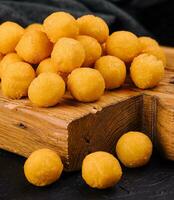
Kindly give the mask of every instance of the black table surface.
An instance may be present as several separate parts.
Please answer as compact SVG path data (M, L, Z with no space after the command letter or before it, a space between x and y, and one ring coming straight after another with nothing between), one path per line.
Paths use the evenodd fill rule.
M63 173L59 181L47 187L41 188L35 187L28 183L25 178L23 172L23 166L25 159L21 157L5 151L0 150L0 200L90 200L149 200L174 200L174 162L165 160L155 153L152 158L150 162L147 166L137 169L131 169L123 168L123 176L121 181L114 187L109 189L103 190L98 190L89 188L84 182L81 177L81 172Z

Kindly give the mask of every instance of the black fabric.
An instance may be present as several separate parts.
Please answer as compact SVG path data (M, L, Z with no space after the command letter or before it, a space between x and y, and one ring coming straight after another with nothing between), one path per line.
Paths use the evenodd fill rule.
M0 150L0 200L174 200L174 162L164 160L157 155L153 156L150 162L147 166L141 168L133 169L123 168L123 176L121 180L117 185L112 188L104 190L99 190L90 188L86 185L81 176L81 172L69 173L63 173L60 180L51 185L47 187L41 188L33 186L27 182L24 176L23 169L23 165L25 160L21 157L14 154L10 153Z
M36 22L42 22L45 17L51 13L55 11L61 10L70 12L76 17L89 13L94 13L92 14L98 15L105 19L109 25L112 32L116 30L121 30L123 29L131 31L139 35L149 35L154 37L162 44L167 45L174 46L174 28L173 24L174 18L174 0L34 0L15 0L11 1L7 0L0 0L0 22L8 20L12 20L20 23L25 26L31 23Z

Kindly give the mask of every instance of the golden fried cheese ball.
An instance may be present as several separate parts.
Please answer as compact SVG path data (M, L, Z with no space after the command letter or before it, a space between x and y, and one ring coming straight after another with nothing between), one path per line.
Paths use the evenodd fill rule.
M10 54L6 54L2 59L0 63L0 78L2 76L3 72L7 67L9 65L13 63L22 61L22 59L15 53L8 53Z
M39 63L46 58L50 56L53 46L52 44L47 37L47 35L43 32L41 31L32 30L25 32L25 33L20 40L16 47L16 51L19 56L24 60L32 64L37 64Z
M29 156L24 165L24 173L27 180L32 184L36 186L45 186L50 184L58 180L60 177L62 173L63 169L63 165L61 159L57 153L52 150L44 148L35 151Z
M97 152L92 153L88 155L87 155L83 161L82 166L82 176L85 181L90 187L94 188L103 189L114 186L121 178L122 174L122 170L120 165L118 161L113 155L106 152L99 151Z
M142 50L142 53L145 53L155 56L155 57L163 62L164 66L166 66L166 61L167 63L166 58L166 56L163 50L160 46L150 46Z
M42 61L41 61L36 70L36 74L39 75L40 73L49 72L57 73L58 71L58 67L51 62L51 58L47 58L45 59Z
M68 77L68 83L67 81L68 88L70 91L73 97L78 100L84 102L90 102L98 100L102 95L104 92L105 87L105 83L103 78L99 71L95 69L89 68L79 68L74 70L73 70L71 74Z
M105 81L106 90L107 89L112 89L120 87L124 82L126 77L126 67L123 61L116 57L112 56L103 56L98 59L95 64L95 69L97 69L102 75Z
M30 64L23 62L16 62L7 66L7 67L3 73L1 79L2 79L1 86L3 94L8 97L14 99L19 99L22 97L27 96L28 90L28 88L31 82L35 77L35 72Z
M56 12L50 15L45 19L43 24L44 28L44 29L50 40L54 43L56 43L60 38L65 37L75 38L79 33L79 28L77 22L73 16L68 13L64 12Z
M134 83L138 88L145 89L151 88L157 85L163 77L164 73L164 66L161 60L158 60L155 56L147 54L142 54L138 56L133 60L133 61L130 68L130 74L132 79Z
M36 30L40 31L44 31L44 28L42 24L37 23L33 23L33 24L28 25L25 30L25 31Z
M158 42L154 39L150 37L143 36L138 38L141 46L142 51L144 49L145 49L150 46L159 46Z
M84 48L85 52L85 59L82 66L85 67L91 67L95 62L101 55L102 51L101 47L97 40L89 36L81 35L77 37L77 40L81 43Z
M79 27L79 31L80 35L86 35L90 36L94 38L100 43L104 43L107 39L109 35L109 30L108 26L105 21L101 18L93 15L85 15L77 19L78 25Z
M3 23L2 23L0 27L0 52L3 54L5 54L16 51L15 50L15 48L17 44L21 38L24 33L24 28L19 25L18 24L13 22L8 21Z
M140 167L148 163L152 154L152 143L148 136L140 132L129 132L120 137L116 145L116 152L119 159L125 166L131 168Z
M33 104L39 107L50 107L56 105L60 100L63 96L65 92L65 83L61 76L57 75L59 74L48 72L44 72L46 73L41 73L38 77L34 79L30 85L28 90L28 94L29 98Z
M109 36L109 37L106 42L106 50L108 55L116 56L125 62L131 62L135 56L136 57L139 54L141 50L140 43L137 36L130 32L126 31L118 31L113 33Z
M85 51L81 43L78 41L74 39L70 38L61 38L54 46L51 56L51 59L54 65L58 66L58 70L61 72L69 73L76 68L77 68L81 67L85 59Z

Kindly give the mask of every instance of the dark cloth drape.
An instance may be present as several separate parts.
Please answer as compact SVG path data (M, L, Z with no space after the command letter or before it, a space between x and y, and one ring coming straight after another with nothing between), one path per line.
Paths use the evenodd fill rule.
M61 10L70 12L76 17L89 13L92 13L96 15L100 16L106 20L110 27L111 32L124 29L131 31L139 35L147 35L152 36L158 40L161 44L166 45L174 46L174 0L0 0L0 22L8 20L16 21L17 22L24 26L34 22L42 22L44 18L52 12Z

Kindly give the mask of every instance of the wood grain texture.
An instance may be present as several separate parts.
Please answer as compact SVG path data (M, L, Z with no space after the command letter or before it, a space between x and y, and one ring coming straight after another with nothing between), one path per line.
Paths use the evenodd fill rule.
M119 137L126 132L132 130L139 130L149 135L166 158L174 160L174 73L172 63L172 56L174 52L170 50L168 64L170 64L163 79L158 86L150 90L140 90L134 87L129 78L124 87L111 92L107 92L101 97L99 101L91 103L82 103L75 101L68 92L60 104L55 107L49 108L38 108L31 105L30 101L26 99L18 100L10 100L4 97L0 93L0 148L28 157L34 150L45 147L55 150L61 157L64 163L65 170L72 171L80 169L84 156L91 152L102 150L114 153L115 149L115 144ZM166 53L169 50L164 48Z

